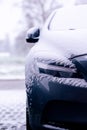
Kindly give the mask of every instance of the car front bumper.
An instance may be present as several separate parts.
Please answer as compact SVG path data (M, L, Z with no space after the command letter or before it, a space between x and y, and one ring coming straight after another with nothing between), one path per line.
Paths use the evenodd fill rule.
M51 76L43 74L38 74L36 80L31 88L32 90L32 92L30 94L27 90L28 97L28 101L30 108L31 122L32 126L36 127L40 126L38 127L42 126L42 127L50 130L51 128L54 130L58 130L62 128L67 128L73 126L75 123L75 125L84 124L86 125L87 123L87 82L84 81L86 80L80 79L74 79L58 78ZM29 100L31 99L32 101Z

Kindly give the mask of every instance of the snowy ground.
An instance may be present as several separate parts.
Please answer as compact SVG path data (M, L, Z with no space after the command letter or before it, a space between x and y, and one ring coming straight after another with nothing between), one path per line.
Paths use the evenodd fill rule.
M26 108L25 109L26 105L26 96L25 91L24 80L7 80L9 81L5 80L7 81L3 80L0 80L0 130L26 130L26 116L25 112Z

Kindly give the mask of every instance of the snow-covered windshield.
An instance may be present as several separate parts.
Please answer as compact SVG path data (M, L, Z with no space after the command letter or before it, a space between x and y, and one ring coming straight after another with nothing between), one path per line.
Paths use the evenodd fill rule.
M53 18L50 24L50 30L67 30L71 29L69 30L79 29L83 29L87 28L87 5L84 5L80 6L76 6L65 8L59 9Z

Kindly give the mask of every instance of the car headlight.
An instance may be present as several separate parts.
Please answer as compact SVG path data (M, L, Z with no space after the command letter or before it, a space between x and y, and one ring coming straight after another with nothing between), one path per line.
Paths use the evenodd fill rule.
M39 69L39 72L42 73L51 75L59 77L63 77L66 78L71 77L77 73L76 70L76 68L67 66L65 67L66 66L61 66L49 64L41 63L42 62L37 62L37 65Z

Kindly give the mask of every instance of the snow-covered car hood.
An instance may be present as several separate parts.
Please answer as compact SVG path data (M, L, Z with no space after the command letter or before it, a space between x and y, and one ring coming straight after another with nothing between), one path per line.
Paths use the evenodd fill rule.
M66 33L62 32L61 32L57 35L59 36L57 41L59 42L56 42L56 46L65 53L66 56L71 57L73 55L79 55L87 53L87 29L83 29L79 30L69 30L64 32Z
M49 52L50 50L52 54L54 51L58 56L58 53L62 52L62 54L65 54L63 55L69 58L73 56L74 56L87 53L87 29L78 29L76 30L71 30L55 31L49 31L48 35L46 36L42 31L41 38L41 39L38 44L40 44L36 47L38 47L38 51L42 51L45 50Z

